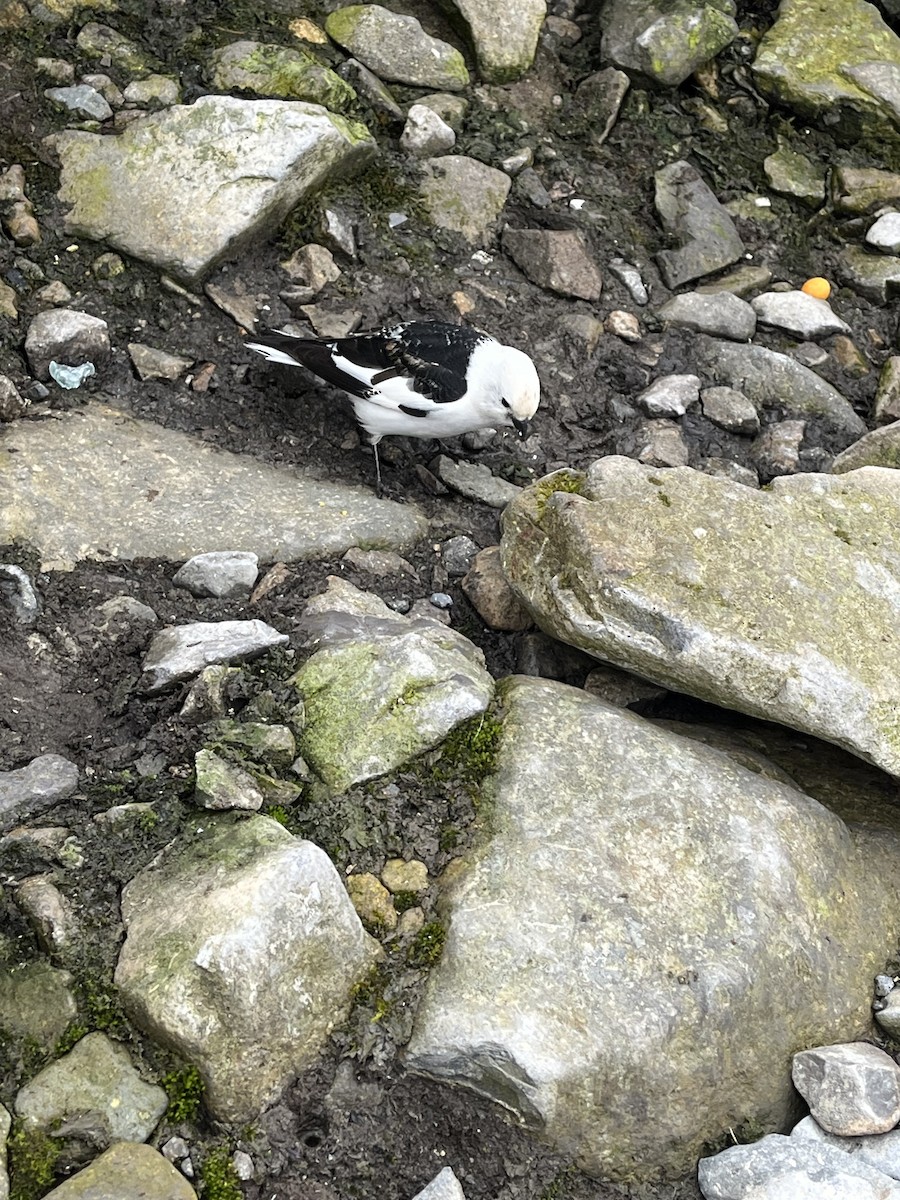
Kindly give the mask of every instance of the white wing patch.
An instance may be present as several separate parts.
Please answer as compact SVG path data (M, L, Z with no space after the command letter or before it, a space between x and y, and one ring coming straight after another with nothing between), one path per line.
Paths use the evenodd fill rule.
M269 361L294 366L301 366L302 364L295 358L286 352L264 344L247 341L245 346L261 354Z

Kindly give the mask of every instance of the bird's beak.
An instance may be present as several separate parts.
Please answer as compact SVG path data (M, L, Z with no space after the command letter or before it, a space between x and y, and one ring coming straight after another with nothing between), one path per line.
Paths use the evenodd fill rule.
M521 439L527 438L530 432L531 424L530 420L512 417L512 423L516 430Z

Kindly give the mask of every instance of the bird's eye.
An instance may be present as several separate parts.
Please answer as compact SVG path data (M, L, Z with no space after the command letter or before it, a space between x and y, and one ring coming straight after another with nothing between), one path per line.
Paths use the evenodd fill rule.
M501 398L501 403L505 408L509 409L510 406L508 400L504 398Z

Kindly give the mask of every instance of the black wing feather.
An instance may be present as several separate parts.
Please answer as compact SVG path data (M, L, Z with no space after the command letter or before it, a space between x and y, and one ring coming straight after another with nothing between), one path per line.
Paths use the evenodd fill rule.
M447 403L460 399L466 392L466 372L472 352L479 343L490 340L489 336L468 326L439 322L410 322L385 333L362 335L332 340L299 338L284 334L271 333L255 337L255 341L283 352L324 380L360 398L366 398L373 392L371 387L344 372L334 362L335 354L379 373L372 380L373 385L404 374L411 378L413 390L436 403Z

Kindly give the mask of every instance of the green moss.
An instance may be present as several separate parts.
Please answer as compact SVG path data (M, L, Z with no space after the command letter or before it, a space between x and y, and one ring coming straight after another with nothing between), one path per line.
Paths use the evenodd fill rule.
M420 902L420 897L416 892L410 891L399 891L393 895L393 903L397 912L401 913L410 909L418 906Z
M538 481L533 488L534 499L537 517L541 518L549 498L556 492L566 492L579 495L583 494L584 474L567 469L563 469L553 473Z
M424 925L411 944L407 953L407 961L410 966L416 968L428 968L434 966L441 958L446 938L446 931L443 925L437 921L432 921Z
M226 1146L220 1146L211 1151L203 1163L200 1173L202 1182L202 1192L203 1200L242 1200L243 1193L231 1160L231 1150Z
M87 1025L77 1021L70 1024L58 1041L54 1049L54 1057L60 1057L68 1053L84 1036L91 1031Z
M78 982L83 1004L91 1029L124 1036L128 1029L128 1023L120 1002L117 990L113 984L104 982L92 975L87 975Z
M161 1085L168 1095L167 1119L176 1124L194 1119L199 1111L204 1092L202 1077L196 1067L187 1065L179 1069L168 1072L161 1080Z
M434 769L435 779L439 781L453 777L458 778L472 791L494 772L496 756L502 731L502 723L488 712L461 723L451 732L443 743L441 757Z
M10 1200L37 1200L44 1195L54 1182L57 1163L61 1149L60 1143L42 1131L25 1128L21 1123L16 1122L7 1143L8 1160L10 1177Z

